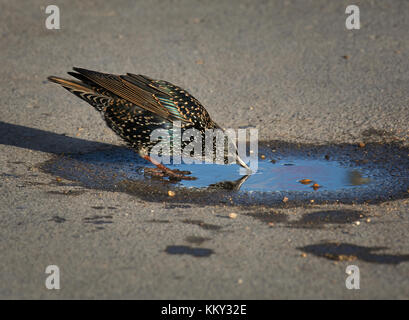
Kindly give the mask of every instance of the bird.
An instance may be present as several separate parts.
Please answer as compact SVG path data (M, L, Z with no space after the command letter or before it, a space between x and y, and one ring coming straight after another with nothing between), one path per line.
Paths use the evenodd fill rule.
M91 105L101 114L107 125L112 130L143 158L156 166L155 172L159 175L178 180L184 179L189 180L195 179L189 171L172 170L150 156L149 152L157 142L150 139L150 134L156 129L171 130L172 126L176 121L180 122L182 132L187 129L192 128L199 130L203 138L206 129L223 129L215 122L211 118L208 112L201 103L183 88L163 80L156 80L144 75L128 73L122 75L118 75L94 71L82 68L73 67L74 72L67 73L76 79L68 79L49 75L48 80L58 84ZM235 148L236 163L250 172L252 171L239 156Z

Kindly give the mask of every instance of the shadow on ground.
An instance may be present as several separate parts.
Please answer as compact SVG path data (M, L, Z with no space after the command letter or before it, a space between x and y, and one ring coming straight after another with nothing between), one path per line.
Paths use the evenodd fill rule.
M0 144L12 146L31 150L44 152L54 154L71 153L75 153L104 148L117 148L118 150L126 148L109 144L85 140L83 139L65 136L64 134L59 134L43 130L4 122L0 120Z

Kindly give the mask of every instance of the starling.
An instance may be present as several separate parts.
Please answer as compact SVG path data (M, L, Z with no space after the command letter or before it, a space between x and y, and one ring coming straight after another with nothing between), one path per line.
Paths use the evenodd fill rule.
M124 75L114 75L73 67L74 72L67 72L77 80L69 80L53 76L48 77L49 81L59 84L69 91L87 102L100 112L107 125L126 142L129 146L137 151L141 157L153 163L161 174L176 179L191 179L195 178L186 176L189 172L170 169L149 156L149 151L158 142L150 140L150 134L156 129L171 130L174 122L178 120L181 124L181 131L191 128L198 129L204 137L205 129L222 129L210 117L208 113L201 103L185 90L166 81L152 79L146 76L128 73ZM239 157L236 149L236 162L243 167L250 171L249 167Z

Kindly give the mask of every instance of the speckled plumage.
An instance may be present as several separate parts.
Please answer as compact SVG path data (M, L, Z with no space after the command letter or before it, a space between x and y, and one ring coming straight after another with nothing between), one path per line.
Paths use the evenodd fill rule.
M101 113L107 125L142 156L153 162L148 156L149 150L159 141L151 141L150 136L155 129L162 129L171 130L175 121L179 121L182 133L185 129L194 128L198 130L204 135L206 129L213 129L220 128L210 117L208 113L201 103L185 90L166 81L152 79L146 76L128 73L124 75L116 75L103 73L80 68L73 68L75 72L67 72L78 80L69 80L52 76L47 79L59 84L72 93L89 103ZM249 168L238 158L240 165ZM182 142L182 148L188 142Z
M82 82L53 77L49 77L50 81L56 82L100 111L108 126L131 146L139 151L142 147L149 150L157 141L150 141L150 133L156 129L171 129L173 121L180 121L182 131L189 128L194 128L202 131L218 127L212 120L201 103L185 90L166 81L160 80L154 80L145 76L130 74L118 76L78 68L73 68L78 73L68 72Z

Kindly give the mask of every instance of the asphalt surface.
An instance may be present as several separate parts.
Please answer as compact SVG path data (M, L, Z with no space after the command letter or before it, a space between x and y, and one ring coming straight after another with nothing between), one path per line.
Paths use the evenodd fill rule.
M46 30L44 1L0 1L0 87L1 95L0 130L0 299L102 298L107 299L275 299L280 298L409 299L409 200L405 198L377 203L291 205L291 200L280 206L237 206L224 203L209 205L186 201L174 203L163 197L145 199L134 194L87 188L73 181L61 179L40 169L41 164L62 153L84 153L122 143L105 125L100 116L88 105L59 87L44 80L50 75L63 75L74 66L114 73L139 73L173 82L187 89L204 104L214 119L225 127L235 128L252 126L259 129L260 140L320 144L392 143L408 151L409 115L408 97L409 81L409 3L405 1L353 1L361 10L361 30L348 31L345 27L345 9L350 1L220 1L209 4L190 1L105 1L53 1L60 8L61 30ZM45 286L47 265L58 265L61 273L61 290L48 290ZM361 278L359 290L348 290L345 285L347 265L359 266ZM228 216L237 213L235 220Z

